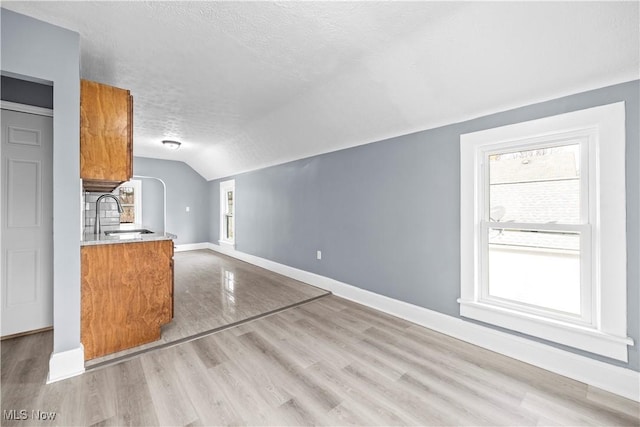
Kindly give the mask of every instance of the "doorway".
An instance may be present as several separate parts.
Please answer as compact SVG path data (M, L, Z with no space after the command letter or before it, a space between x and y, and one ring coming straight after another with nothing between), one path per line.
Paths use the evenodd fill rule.
M4 102L1 114L2 131L1 144L0 213L1 248L0 261L1 299L2 309L0 334L3 338L52 327L53 322L53 196L53 119L50 110L12 104L11 109L6 109Z

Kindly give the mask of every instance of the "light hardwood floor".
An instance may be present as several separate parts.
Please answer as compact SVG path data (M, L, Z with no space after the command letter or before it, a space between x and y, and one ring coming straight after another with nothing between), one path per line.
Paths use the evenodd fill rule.
M307 303L188 342L152 351L127 361L88 372L81 376L48 385L44 385L52 336L50 332L13 339L2 343L2 409L53 411L57 413L55 420L45 425L437 425L639 425L639 404L474 346L334 296L326 296ZM4 420L3 425L42 425L46 423Z
M170 323L162 327L161 339L144 345L107 355L87 361L86 367L90 368L146 350L183 340L278 310L328 294L325 290L294 280L267 270L209 250L177 252L174 257L175 261L174 318Z

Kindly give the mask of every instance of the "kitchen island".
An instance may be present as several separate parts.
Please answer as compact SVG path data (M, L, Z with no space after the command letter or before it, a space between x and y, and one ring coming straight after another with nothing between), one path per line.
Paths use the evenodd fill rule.
M121 224L112 226L104 225L101 227L101 231L99 235L94 234L92 230L87 230L82 234L81 246L85 246L118 243L143 242L167 240L173 240L178 237L172 233L155 232L140 224ZM149 233L135 233L136 230L143 230L152 231ZM106 234L114 231L123 232L118 234Z
M118 226L104 227L98 236L90 231L84 233L81 243L81 340L84 347L85 361L154 341L160 338L161 326L170 322L173 317L173 240L176 236L169 233L155 233L136 223ZM146 230L150 232L141 232L135 230Z

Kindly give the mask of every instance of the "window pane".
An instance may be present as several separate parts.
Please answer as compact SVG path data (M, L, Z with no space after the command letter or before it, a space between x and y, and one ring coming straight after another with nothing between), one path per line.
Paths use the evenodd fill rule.
M575 224L580 222L580 145L575 143L561 146L524 151L506 152L489 156L490 206L489 216L491 221L508 221L538 223L558 223Z
M120 187L119 190L119 197L121 204L130 204L128 205L134 204L134 188L132 187Z
M229 215L233 215L233 193L232 191L228 191L227 194L227 214Z
M226 223L226 234L225 238L231 240L234 238L234 224L233 222L234 220L232 216L227 215L226 217L225 215Z
M120 223L134 223L135 221L135 207L133 206L123 206L123 211L120 215Z
M580 236L576 233L489 229L488 267L489 273L489 296L549 309L576 315L581 315L580 280Z

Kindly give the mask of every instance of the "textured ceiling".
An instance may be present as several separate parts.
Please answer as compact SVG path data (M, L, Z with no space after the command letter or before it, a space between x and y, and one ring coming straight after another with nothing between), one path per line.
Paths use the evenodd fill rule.
M135 155L185 161L208 180L463 120L572 93L639 78L639 2L576 3L448 2L3 2L1 6L81 33L81 77L130 89L135 101L134 148ZM162 148L161 139L178 139L184 144L177 152Z

